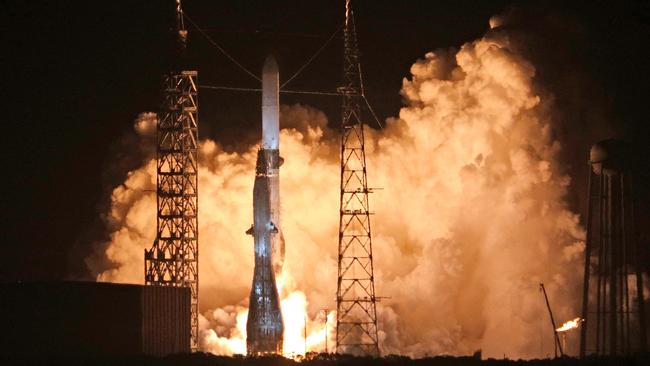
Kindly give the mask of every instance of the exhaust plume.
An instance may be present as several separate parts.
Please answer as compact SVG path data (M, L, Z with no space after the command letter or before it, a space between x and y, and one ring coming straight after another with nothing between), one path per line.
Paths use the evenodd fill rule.
M510 47L505 33L493 32L456 50L430 52L411 67L411 77L404 80L401 93L405 104L397 118L389 119L383 131L366 129L369 185L384 188L371 198L376 283L378 296L388 296L378 306L381 352L418 356L438 354L466 355L480 349L486 357L536 358L554 350L544 303L537 290L538 283L545 282L556 316L567 319L578 311L584 233L577 216L566 207L565 198L570 180L559 165L560 144L553 137L552 103L536 91L534 66ZM284 232L287 243L284 271L278 280L283 312L287 314L285 328L285 354L304 354L304 321L306 315L308 351L323 351L327 332L330 351L334 349L335 314L329 312L326 321L324 309L335 309L339 183L339 144L321 112L296 104L281 108L281 138L285 160L281 189ZM220 354L244 353L246 312L253 262L250 238L245 235L252 215L252 188L257 146L251 146L243 153L224 152L215 141L205 140L200 149L201 318L203 350ZM109 270L94 270L99 281L142 283L143 249L151 244L155 231L155 163L150 158L113 191L111 211L107 214L111 226L110 241L87 262L91 264L107 258L113 264Z

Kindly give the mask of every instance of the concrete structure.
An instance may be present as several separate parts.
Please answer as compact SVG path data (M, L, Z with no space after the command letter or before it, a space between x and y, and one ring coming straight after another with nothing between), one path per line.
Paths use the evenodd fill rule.
M83 357L88 356L127 356L144 354L162 356L169 354L190 352L190 288L162 287L86 282L39 282L35 283L0 283L0 326L2 330L1 355L12 359L46 358L61 356Z

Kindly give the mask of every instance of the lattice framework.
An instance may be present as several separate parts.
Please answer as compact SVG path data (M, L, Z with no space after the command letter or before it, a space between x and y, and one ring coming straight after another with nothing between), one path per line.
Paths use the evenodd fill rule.
M198 240L198 116L197 70L184 70L183 64L187 45L187 31L184 24L184 16L180 0L176 0L173 57L171 71L163 75L162 94L163 98L157 121L157 209L156 238L151 249L145 251L144 277L146 285L187 287L191 288L191 336L190 345L193 352L198 351L198 297L199 275L198 257L199 253Z
M370 213L368 194L372 192L368 187L363 123L361 117L361 101L363 90L361 78L358 46L353 16L349 0L346 3L346 20L344 28L344 58L343 77L344 85L337 89L342 96L342 120L341 131L340 212L338 255L336 348L338 353L349 353L379 356L372 248L372 238L370 222Z
M641 250L634 226L634 202L632 194L633 184L632 175L626 172L607 173L595 174L590 165L588 194L587 237L585 257L582 317L584 321L581 331L580 356L594 355L629 355L647 350L647 342L644 297L636 295L643 292L643 282Z
M164 98L157 125L157 234L152 248L145 251L145 281L147 285L191 287L191 343L193 351L198 348L198 166L197 154L198 136L197 118L198 108L196 71L169 72L163 76L164 90Z

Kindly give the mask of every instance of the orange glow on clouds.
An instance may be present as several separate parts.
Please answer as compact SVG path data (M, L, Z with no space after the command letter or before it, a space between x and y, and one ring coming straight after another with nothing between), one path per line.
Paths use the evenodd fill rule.
M415 62L400 91L405 101L398 118L389 118L383 131L366 129L369 186L384 188L371 196L373 243L377 295L388 296L378 307L380 346L383 354L395 353L416 356L439 354L468 355L481 348L485 357L539 358L541 331L547 325L546 308L537 291L538 282L545 282L557 316L568 318L577 311L584 235L578 216L569 210L564 198L570 181L559 164L560 145L553 137L552 101L539 92L534 82L535 68L514 49L499 26L483 38L463 45L460 49L436 51ZM298 105L281 107L281 154L285 160L280 172L283 230L287 249L281 292L285 331L285 355L304 354L304 322L307 317L307 351L322 351L325 343L323 308L335 309L339 190L338 134L328 128L324 114L311 107ZM245 321L253 270L253 240L244 233L252 223L252 193L257 146L243 147L241 153L223 151L215 141L204 140L200 149L199 198L201 349L219 354L245 353ZM110 236L87 261L99 281L142 283L143 249L150 246L155 235L155 186L155 164L151 159L129 174L123 185L113 190L111 208L105 217ZM328 315L329 349L334 350L335 313ZM138 131L151 131L138 120Z

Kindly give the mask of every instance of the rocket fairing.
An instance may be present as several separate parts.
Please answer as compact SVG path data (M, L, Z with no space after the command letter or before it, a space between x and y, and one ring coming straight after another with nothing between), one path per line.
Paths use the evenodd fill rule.
M247 324L247 351L248 355L273 354L281 354L283 347L283 322L275 276L281 272L284 256L284 242L280 225L279 182L279 168L283 161L279 154L279 75L277 63L272 56L268 56L264 64L262 82L262 143L258 153L253 194L253 207L254 217L253 226L246 232L254 236L255 267L250 297Z
M262 145L261 149L268 150L279 150L279 72L277 64L273 56L268 56L265 61L263 68L262 85Z

